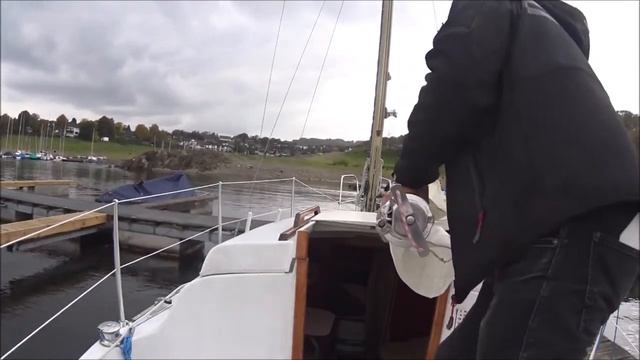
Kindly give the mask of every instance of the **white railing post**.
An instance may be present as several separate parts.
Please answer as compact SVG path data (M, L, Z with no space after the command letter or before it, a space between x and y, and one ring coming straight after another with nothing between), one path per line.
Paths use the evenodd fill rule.
M216 204L217 199L212 198L211 207L211 215L212 217L215 216Z
M292 216L293 217L295 213L295 209L294 205L295 201L295 187L296 179L294 176L292 179L291 198L291 207L290 216Z
M249 231L250 231L251 227L252 217L252 212L250 211L249 210L245 225L245 233Z
M115 199L113 205L113 241L114 255L115 277L116 281L117 295L119 314L119 319L121 324L125 324L125 317L122 286L121 270L120 255L119 228L118 210L119 203L118 199Z
M276 221L280 221L281 219L282 213L282 209L280 208L278 208L277 211Z
M344 177L348 175L342 175L340 179L340 183L339 198L338 202L339 208L340 209L341 209L342 203L342 199L343 183Z
M218 183L218 236L218 243L219 245L222 241L222 183L220 180Z

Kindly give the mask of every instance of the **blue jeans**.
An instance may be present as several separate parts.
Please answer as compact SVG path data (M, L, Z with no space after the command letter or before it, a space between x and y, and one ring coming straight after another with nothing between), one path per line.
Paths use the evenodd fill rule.
M619 235L638 210L634 208L630 211L613 213L614 217L607 217L607 209L574 219L550 234L532 242L522 257L497 271L495 276L485 280L477 300L463 321L440 346L436 355L437 359L544 359L548 358L575 359L584 359L588 349L594 342L600 328L617 308L638 278L638 251L619 242Z

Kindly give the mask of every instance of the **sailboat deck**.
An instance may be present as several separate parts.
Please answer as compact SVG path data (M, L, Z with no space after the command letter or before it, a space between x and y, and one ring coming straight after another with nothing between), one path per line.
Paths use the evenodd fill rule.
M596 352L595 359L601 359L624 360L635 360L637 359L619 345L608 339L603 336L601 339Z

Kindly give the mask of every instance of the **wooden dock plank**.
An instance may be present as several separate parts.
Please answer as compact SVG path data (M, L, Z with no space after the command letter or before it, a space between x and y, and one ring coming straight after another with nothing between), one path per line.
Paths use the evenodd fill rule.
M81 214L81 212L73 213L29 220L0 225L0 244L5 244L27 235ZM102 213L90 213L51 229L36 235L27 240L31 240L58 234L66 233L104 224L107 222L107 215Z
M51 179L49 180L4 180L0 181L0 188L20 188L25 187L48 186L70 186L76 183L72 180L57 180Z

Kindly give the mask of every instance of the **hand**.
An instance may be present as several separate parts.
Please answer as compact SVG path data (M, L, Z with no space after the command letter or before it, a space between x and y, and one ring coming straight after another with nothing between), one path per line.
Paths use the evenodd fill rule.
M426 185L422 187L417 189L408 187L401 185L401 189L407 194L412 194L416 195L420 197L429 203L428 186ZM391 193L390 192L386 192L381 201L381 204L384 204L389 201L391 197Z
M424 187L418 188L417 189L404 186L402 186L402 190L406 193L409 194L413 194L418 196L425 200L425 201L429 202L428 186L426 184Z

